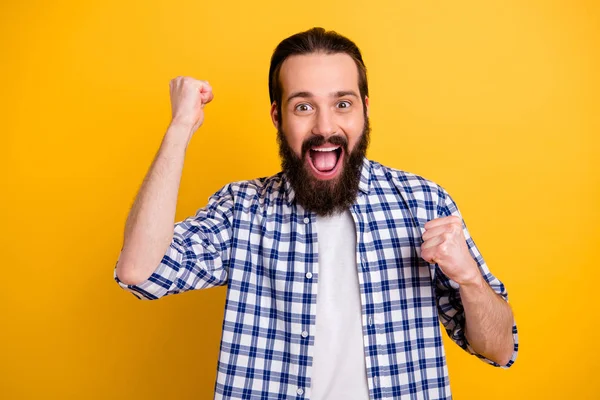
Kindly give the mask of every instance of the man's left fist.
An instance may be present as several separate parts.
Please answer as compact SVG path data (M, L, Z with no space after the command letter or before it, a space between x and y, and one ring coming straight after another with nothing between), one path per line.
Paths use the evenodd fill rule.
M421 257L428 262L432 264L437 263L446 276L460 285L474 282L481 278L477 263L472 257L467 246L465 237L463 233L463 226L461 218L454 216L449 216L428 221L425 225L425 232L422 237L424 242L421 246Z

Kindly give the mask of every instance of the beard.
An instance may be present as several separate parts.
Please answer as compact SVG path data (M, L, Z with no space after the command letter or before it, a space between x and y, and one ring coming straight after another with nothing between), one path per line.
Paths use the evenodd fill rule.
M314 212L320 216L329 216L349 209L356 199L360 180L363 162L370 139L370 124L366 115L362 133L352 152L348 152L348 142L345 136L337 135L332 136L327 139L319 135L313 135L303 143L301 153L303 157L298 157L288 143L282 130L278 129L277 138L282 169L289 180L297 202L308 211ZM314 177L307 162L306 157L310 157L309 152L311 147L323 145L327 143L343 147L343 159L336 161L343 163L337 177L329 180L321 180Z

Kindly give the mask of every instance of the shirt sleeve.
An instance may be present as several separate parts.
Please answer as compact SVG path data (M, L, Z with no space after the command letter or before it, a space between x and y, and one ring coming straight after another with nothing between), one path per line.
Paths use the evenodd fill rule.
M152 300L166 296L192 290L209 288L226 284L228 275L228 267L232 234L233 208L233 197L229 184L210 197L206 207L198 210L195 215L175 224L173 239L157 268L147 280L136 285L129 285L121 282L116 273L116 265L113 273L113 277L120 287L130 292L139 299Z
M518 335L516 323L514 321L512 329L514 345L512 357L506 365L501 365L475 352L467 340L464 333L465 323L465 317L464 308L460 296L459 285L447 277L438 267L436 274L436 296L438 304L440 319L447 333L452 340L467 352L478 357L483 361L497 367L508 368L515 362L518 351ZM482 275L492 289L508 303L508 295L504 284L491 273L471 236L456 204L448 193L442 190L445 198L441 199L438 208L438 218L452 215L460 217L463 222L463 231L470 253L477 264Z

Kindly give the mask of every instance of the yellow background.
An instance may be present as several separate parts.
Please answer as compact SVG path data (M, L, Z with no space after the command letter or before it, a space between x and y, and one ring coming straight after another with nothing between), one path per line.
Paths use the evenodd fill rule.
M178 221L205 205L208 196L227 182L271 175L279 170L275 133L270 121L267 79L270 54L281 39L316 25L335 30L358 42L369 71L373 134L369 157L389 166L417 173L444 186L455 198L471 232L493 272L506 283L519 326L521 350L514 368L502 370L485 365L446 340L451 381L455 399L600 399L600 381L596 376L599 337L598 262L600 211L599 127L600 9L598 1L313 1L53 1L4 2L0 7L1 151L2 286L0 293L0 399L207 399L212 397L224 304L225 288L187 293L145 303L120 290L111 277L119 253L125 217L170 119L168 80L182 74L211 81L216 99L206 110L206 121L189 148L179 198Z

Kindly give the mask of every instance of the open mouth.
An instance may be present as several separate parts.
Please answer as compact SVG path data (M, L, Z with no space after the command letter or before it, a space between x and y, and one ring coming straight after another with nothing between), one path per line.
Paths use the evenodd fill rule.
M343 153L342 146L330 145L315 147L310 148L308 154L309 163L315 176L320 179L330 179L335 176L340 167Z

